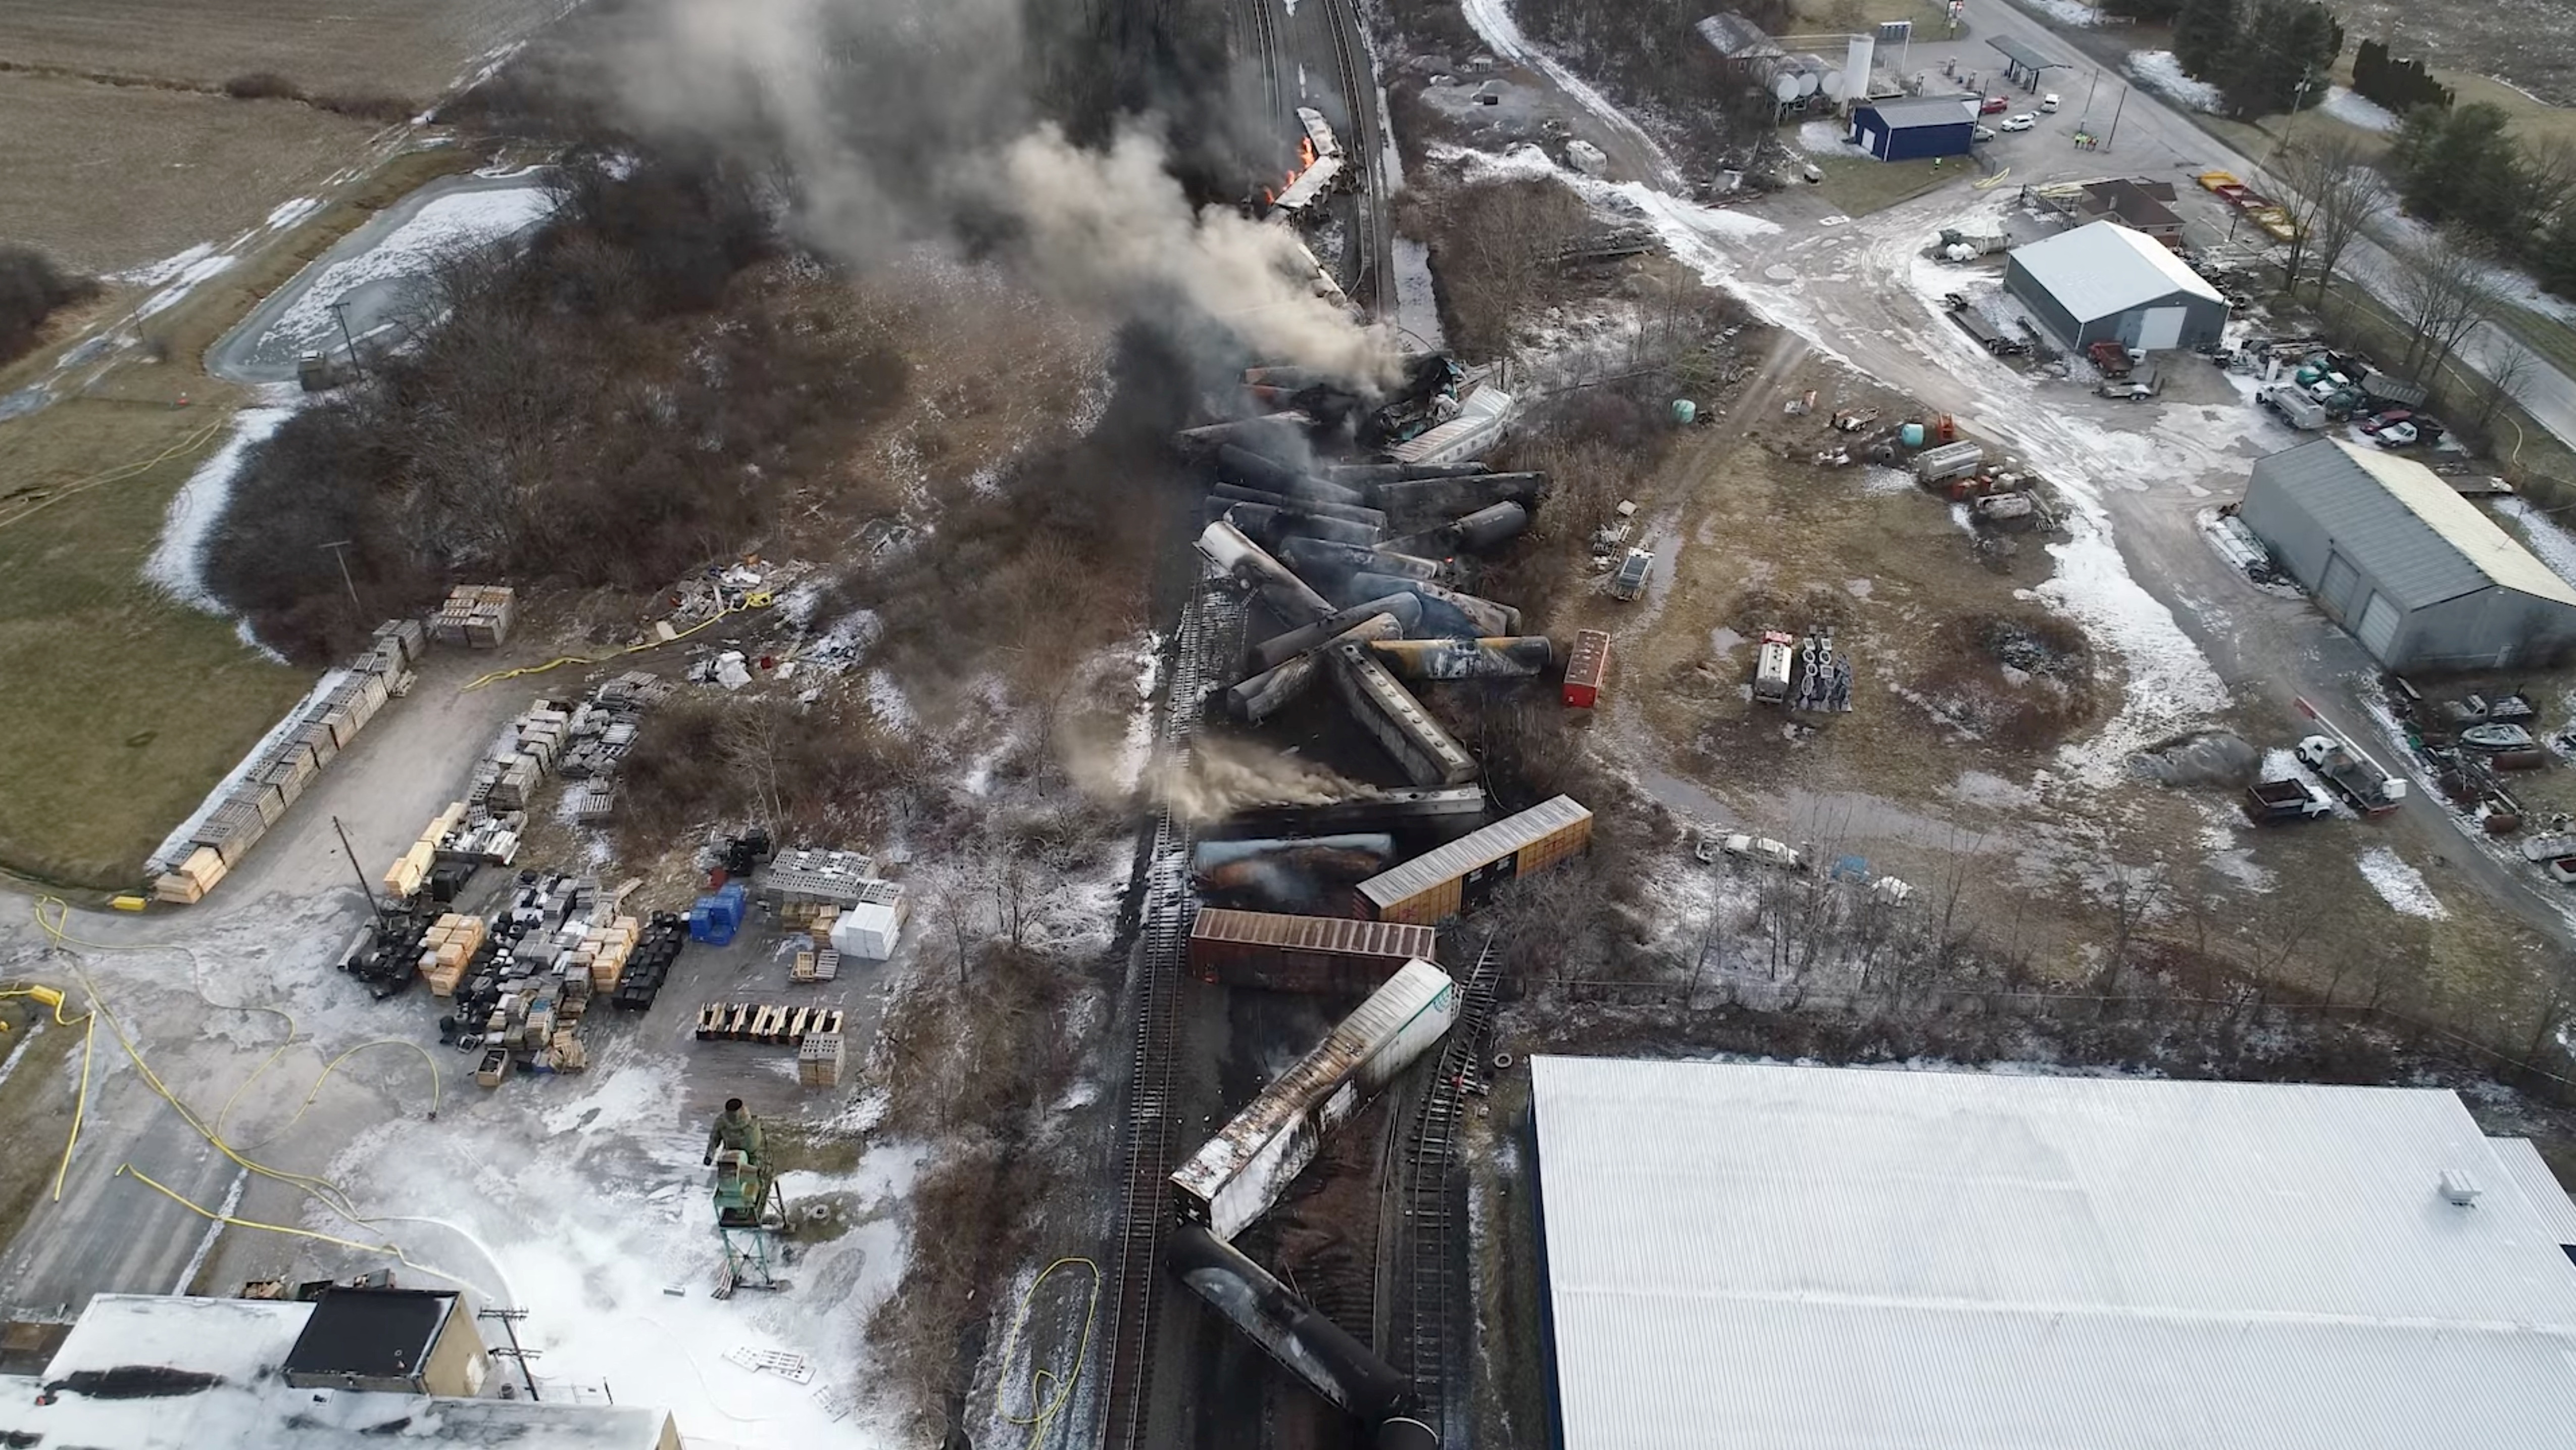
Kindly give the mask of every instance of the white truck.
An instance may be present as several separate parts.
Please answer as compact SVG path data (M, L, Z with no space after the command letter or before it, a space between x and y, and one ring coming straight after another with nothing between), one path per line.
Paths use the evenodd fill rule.
M2277 385L2263 390L2257 395L2257 402L2294 427L2306 431L2319 431L2327 426L2329 416L2324 406L2295 387Z

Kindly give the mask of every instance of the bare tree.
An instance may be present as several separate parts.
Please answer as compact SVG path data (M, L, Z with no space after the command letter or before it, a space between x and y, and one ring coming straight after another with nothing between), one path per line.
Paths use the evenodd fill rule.
M2474 425L2479 434L2491 436L2493 426L2507 400L2519 402L2522 388L2538 363L2533 354L2518 341L2499 336L2484 360L2483 381Z
M982 930L978 909L979 894L962 872L942 883L931 902L934 918L947 933L953 948L959 988L966 987L971 949Z
M2428 386L2463 338L2493 312L2501 299L2483 258L2473 249L2438 234L2419 243L2400 246L2393 251L2397 272L2389 301L2411 333L2401 370Z
M2379 188L2355 136L2343 131L2309 131L2284 144L2271 164L2293 232L2285 262L2284 290L2294 293L2309 263L2317 266L2319 294Z
M2108 883L2111 936L2092 986L2102 996L2117 995L2129 958L2132 942L2139 930L2152 920L2163 903L2167 888L2161 866L2133 867L2117 863L2111 865Z

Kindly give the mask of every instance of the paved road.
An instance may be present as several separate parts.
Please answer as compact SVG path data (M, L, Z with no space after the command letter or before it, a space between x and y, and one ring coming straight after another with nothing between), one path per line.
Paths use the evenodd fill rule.
M2027 136L2003 139L1996 151L2013 159L2016 180L2033 181L2099 176L2107 171L2133 175L2225 169L2263 185L2267 173L2257 160L2234 151L2150 91L2132 85L2105 65L2099 68L2069 39L2026 12L1998 2L1978 6L1972 18L1976 33L1967 43L1951 46L1917 44L1911 69L1938 71L1941 59L1954 54L1998 81L2000 56L1988 41L2011 37L2046 57L2082 62L2069 71L2052 71L2037 89L2059 91L2067 107ZM2576 379L2535 354L2515 395L2525 410L2559 440L2576 448ZM2349 249L2340 268L2381 297L2390 296L2397 266L2383 242L2364 236ZM2500 354L2519 346L2497 326L2483 323L2459 348L2458 358L2483 374ZM2117 123L2108 152L2076 152L2071 143L2089 89L2094 91L2092 109L2097 131L2108 129L2116 103Z

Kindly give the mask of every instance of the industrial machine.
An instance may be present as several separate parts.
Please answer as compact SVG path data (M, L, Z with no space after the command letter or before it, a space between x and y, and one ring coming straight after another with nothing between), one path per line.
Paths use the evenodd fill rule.
M714 1298L729 1298L739 1289L785 1291L791 1283L778 1272L790 1261L785 1239L793 1233L786 1202L770 1167L740 1151L728 1148L717 1155L712 1198L723 1256Z

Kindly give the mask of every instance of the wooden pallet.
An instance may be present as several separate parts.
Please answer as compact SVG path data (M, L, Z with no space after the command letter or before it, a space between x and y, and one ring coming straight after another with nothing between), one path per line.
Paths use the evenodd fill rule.
M693 1036L702 1041L749 1041L769 1045L800 1046L809 1034L841 1032L844 1014L842 1010L767 1004L725 1003L709 1003L700 1007Z

